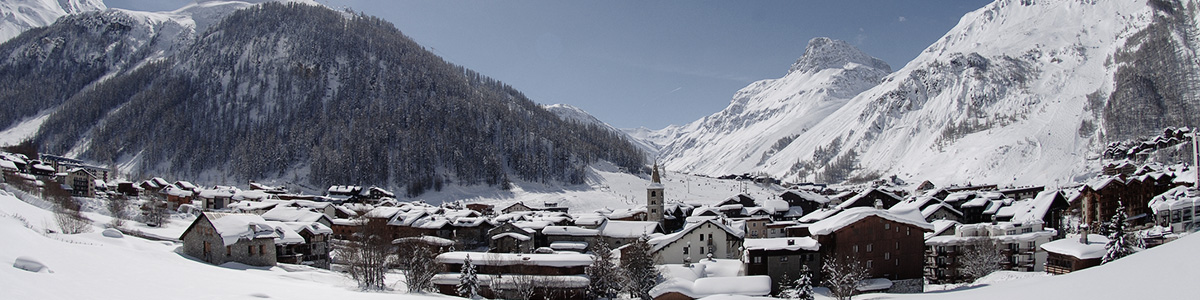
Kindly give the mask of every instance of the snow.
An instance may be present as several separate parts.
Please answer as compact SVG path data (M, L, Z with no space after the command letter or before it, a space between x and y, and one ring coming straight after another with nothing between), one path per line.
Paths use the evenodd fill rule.
M616 221L610 220L603 223L599 228L600 234L607 237L622 238L636 238L653 234L655 230L659 225L657 222L647 221Z
M1088 234L1088 244L1082 244L1079 240L1079 236L1069 236L1066 238L1049 242L1041 245L1041 248L1049 252L1057 253L1071 256L1082 259L1092 259L1101 258L1106 254L1105 245L1108 241L1108 238L1097 234Z
M212 224L218 235L222 237L224 247L234 244L243 239L272 238L280 238L279 234L261 216L249 214L204 213Z
M570 267L587 266L591 264L593 259L590 254L567 253L545 254L529 254L495 253L469 252L458 251L460 252L449 252L438 255L437 262L444 264L461 264L470 254L473 264L477 265L498 266L503 266L521 264L552 267Z
M582 251L588 247L588 242L557 241L550 243L550 248L554 250L563 250Z
M109 229L104 229L102 232L102 236L112 238L122 238L124 237L123 233L119 230L114 228L107 228Z
M21 1L8 1L0 2L0 12L3 12L4 17L0 19L0 44L10 39L31 28L49 25L56 21L61 16L89 11L106 9L105 4L99 0L25 0ZM8 145L1 141L0 145Z
M504 238L511 238L516 239L520 241L528 241L531 239L529 236L517 233L509 232L505 233L504 233L493 235L490 239L496 240Z
M857 287L857 290L862 291L884 290L889 288L892 286L892 282L885 278L869 278L871 279L866 279L860 282L861 285Z
M820 249L820 244L814 239L810 237L788 237L784 238L773 238L751 239L745 239L742 246L747 250L783 250L796 251L801 250L816 251Z
M876 216L893 221L912 225L929 230L934 230L933 225L925 221L919 211L913 209L892 211L877 209L870 207L855 207L843 211L830 217L812 224L809 226L809 230L812 235L827 235L844 227L870 216Z
M0 192L0 240L4 240L5 247L0 247L0 262L16 262L19 257L28 257L50 267L53 273L33 273L17 268L3 268L0 272L0 298L17 300L117 299L145 300L158 299L240 299L263 298L311 300L344 299L458 299L450 296L405 294L398 292L358 292L354 282L341 273L295 265L283 265L267 268L230 264L214 266L177 253L178 243L151 241L132 236L119 239L104 237L101 230L76 235L44 234L44 225L53 224L53 215L48 211L17 199L10 194ZM392 273L387 282L403 281Z
M16 257L12 267L35 273L40 273L44 271L49 272L49 268L42 263L38 260L34 258L26 256Z
M294 222L316 222L324 218L328 218L325 214L314 211L308 208L300 207L295 207L280 205L278 205L262 214L263 219L275 221Z
M598 236L600 233L600 231L595 229L588 229L576 226L548 226L542 229L542 234L546 235L585 236Z
M770 294L770 278L766 276L741 276L743 264L740 260L732 259L702 259L688 266L677 264L668 264L659 266L665 281L654 287L650 293L655 297L670 292L676 292L697 298L720 294L735 294L756 296Z

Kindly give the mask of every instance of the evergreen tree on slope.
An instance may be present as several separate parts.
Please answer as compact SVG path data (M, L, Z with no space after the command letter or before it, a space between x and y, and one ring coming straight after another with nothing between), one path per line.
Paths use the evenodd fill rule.
M1105 246L1106 252L1102 260L1102 265L1133 253L1135 250L1127 232L1127 225L1124 205L1120 203L1115 213L1107 225L1108 237L1109 241Z
M477 270L468 255L465 259L460 270L461 273L459 278L460 282L457 287L457 291L460 296L472 299L478 298L478 290L479 283L478 281Z

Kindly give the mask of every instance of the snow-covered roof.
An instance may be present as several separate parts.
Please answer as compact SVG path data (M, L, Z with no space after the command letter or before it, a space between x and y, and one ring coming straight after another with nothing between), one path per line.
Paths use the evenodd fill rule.
M962 213L948 204L939 202L939 203L932 205L928 206L921 210L922 216L927 220L935 213L939 210L945 209L956 215L960 216L964 215Z
M601 224L606 218L606 217L598 213L593 213L591 214L581 214L573 216L573 220L575 225L582 226L596 226Z
M658 222L648 221L622 221L608 220L601 225L598 229L601 235L608 237L621 238L635 238L654 234L659 225Z
M577 226L547 226L540 231L545 235L564 236L596 236L600 234L600 231L596 229L589 229Z
M455 252L449 252L438 255L436 259L438 263L447 264L461 264L469 254L471 258L474 265L503 266L525 264L538 266L561 267L574 267L591 265L593 258L590 254L567 253L543 254L488 253L457 251Z
M857 207L844 210L842 212L820 221L816 222L809 226L809 230L812 235L827 235L844 227L871 216L876 216L896 222L913 225L928 230L933 230L933 225L925 221L923 216L916 209L891 211L873 208L874 207Z
M239 201L241 202L236 202L229 205L227 207L234 211L243 212L255 211L260 210L268 210L273 208L279 204L278 202L270 202L248 201Z
M741 232L735 230L715 220L708 220L698 223L689 223L681 230L674 233L652 238L647 242L653 245L652 252L656 252L685 236L692 231L701 226L707 224L711 224L723 230L729 234L739 237L739 238L743 236Z
M15 163L11 161L5 160L0 160L0 168L12 171L18 170L18 169Z
M763 201L762 208L770 209L772 213L784 212L789 210L790 206L787 201L779 199L769 199Z
M550 248L556 250L569 250L582 251L588 247L588 242L563 241L557 241L550 244Z
M823 220L831 216L836 214L843 210L840 208L823 208L807 214L800 218L799 221L802 223L811 223Z
M282 222L298 233L305 231L315 234L332 234L333 232L331 228L321 223L317 222Z
M649 291L651 297L658 297L671 292L679 293L692 298L701 298L714 295L764 296L771 293L771 277L764 275L755 275L753 276L721 277L709 277L701 278L691 281L681 278L672 278L656 286Z
M795 251L802 250L815 251L819 250L820 244L814 239L810 237L787 237L783 238L744 239L743 246L746 250L784 250Z
M823 204L830 202L830 198L823 195L817 194L812 192L800 190L790 190L784 193L786 194L789 193L794 194L805 200L806 200Z
M1196 197L1190 196L1188 194L1188 187L1180 186L1171 189L1155 197L1147 204L1155 214L1160 214L1165 211L1170 210L1182 209L1200 203Z
M284 206L277 206L263 213L262 217L267 220L290 222L317 222L324 218L328 218L325 214L316 212L309 208Z
M1101 258L1106 254L1105 245L1108 241L1108 238L1102 235L1094 234L1088 234L1088 244L1081 244L1078 236L1069 236L1066 238L1045 243L1039 247L1049 252L1062 254L1075 257L1081 259L1092 259Z
M1012 206L1017 207L1012 222L1023 222L1037 220L1044 220L1047 213L1052 206L1055 199L1060 195L1059 191L1046 190L1039 193L1032 199L1022 200Z
M217 234L222 237L224 247L237 243L240 239L277 238L281 236L261 216L250 214L231 214L206 212L204 214L212 224Z
M289 225L278 221L266 221L267 225L273 228L278 236L275 239L275 244L285 245L292 244L301 244L305 242L304 238Z
M956 226L961 225L959 222L951 220L935 220L930 222L934 227L933 231L925 233L924 238L928 239L932 237L940 235L948 229L953 228Z
M513 232L507 232L503 233L497 234L491 237L492 240L496 240L504 238L511 238L522 241L528 241L531 239L529 236Z
M417 242L432 245L445 247L452 246L456 243L452 240L438 237L434 236L420 236L418 237L406 237L393 240L393 244L400 244L410 242Z

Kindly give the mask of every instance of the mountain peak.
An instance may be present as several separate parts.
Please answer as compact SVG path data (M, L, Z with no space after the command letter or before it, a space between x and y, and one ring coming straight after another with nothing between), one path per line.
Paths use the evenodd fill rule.
M883 70L890 73L892 68L885 62L869 55L844 41L831 39L826 37L818 37L810 40L806 47L804 55L791 66L789 72L813 72L833 68L843 68L848 63L854 63L877 69Z

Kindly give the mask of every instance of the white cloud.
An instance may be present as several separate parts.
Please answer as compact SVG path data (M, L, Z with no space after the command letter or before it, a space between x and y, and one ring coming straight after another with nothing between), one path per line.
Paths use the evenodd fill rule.
M899 16L898 19L899 22L906 22L907 20L907 18L903 16Z

